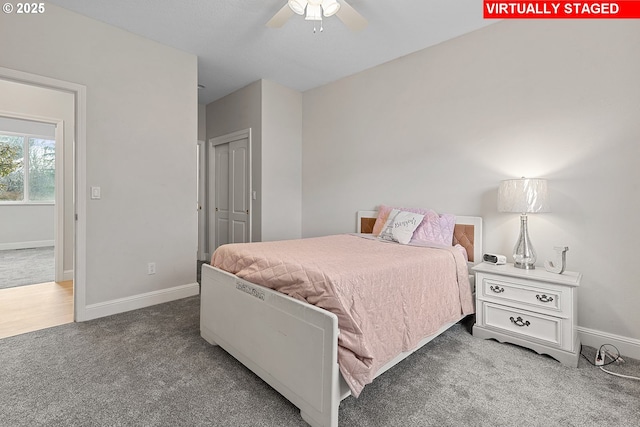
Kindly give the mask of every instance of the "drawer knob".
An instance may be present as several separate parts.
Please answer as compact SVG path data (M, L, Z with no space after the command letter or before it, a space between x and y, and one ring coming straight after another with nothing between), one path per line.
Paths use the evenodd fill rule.
M500 288L499 286L495 286L494 288L493 284L490 288L494 293L500 293L504 292L504 288Z
M554 300L553 297L550 297L543 294L544 295L536 295L536 298L541 302L546 303L551 302Z
M530 322L529 321L525 321L521 318L523 317L518 316L517 319L514 319L514 317L510 317L510 321L516 325L520 327L529 326L530 324Z

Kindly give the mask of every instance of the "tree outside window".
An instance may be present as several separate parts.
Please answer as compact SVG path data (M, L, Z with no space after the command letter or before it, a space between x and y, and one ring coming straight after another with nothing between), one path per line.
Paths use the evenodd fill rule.
M29 189L28 193L30 201L47 202L53 202L55 197L55 141L46 139L36 138L29 138Z
M49 139L24 135L18 135L0 134L0 202L45 203L53 203L55 199L55 141Z

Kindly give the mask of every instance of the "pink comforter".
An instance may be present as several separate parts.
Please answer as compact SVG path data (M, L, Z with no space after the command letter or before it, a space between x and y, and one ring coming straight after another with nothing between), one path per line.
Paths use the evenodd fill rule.
M462 315L474 312L466 262L461 252L453 248L438 249L387 243L346 234L297 240L222 245L212 255L212 265L253 283L265 286L330 311L337 315L340 332L338 340L338 361L341 372L354 396L358 396L365 385L373 380L377 371L401 352L413 350L421 339L436 332L444 324L458 319Z

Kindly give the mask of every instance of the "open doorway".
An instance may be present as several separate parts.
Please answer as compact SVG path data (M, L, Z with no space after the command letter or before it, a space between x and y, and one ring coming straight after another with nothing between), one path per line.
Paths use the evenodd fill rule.
M61 146L63 140L56 140L56 123L49 123L31 120L0 116L0 221L3 225L3 231L0 235L0 289L50 282L56 280L55 246L64 242L55 242L56 174L64 171L56 169L56 148Z
M74 263L75 254L74 159L73 146L76 133L77 93L71 90L75 85L11 70L0 68L0 116L32 127L28 129L12 129L10 135L18 138L23 143L19 177L13 176L11 194L0 195L0 214L3 227L13 233L2 233L4 241L0 242L0 249L17 249L8 261L16 268L25 263L24 257L32 256L33 278L27 273L14 272L13 278L22 283L6 284L0 288L0 337L12 335L74 321ZM53 262L53 278L49 269L44 265ZM43 126L53 130L54 137L44 130ZM20 181L19 190L16 197L16 181ZM31 233L24 233L25 226Z

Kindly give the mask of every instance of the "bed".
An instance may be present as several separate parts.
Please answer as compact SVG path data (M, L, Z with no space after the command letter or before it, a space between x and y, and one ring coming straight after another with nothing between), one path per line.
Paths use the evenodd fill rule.
M308 290L313 297L289 292L291 296L260 284L260 274L251 276L253 264L242 270L243 278L222 269L205 264L202 268L201 311L200 335L211 344L218 345L250 369L300 409L302 418L312 426L336 427L338 423L338 409L341 400L352 394L357 395L363 386L427 343L463 318L469 313L447 311L446 321L433 326L424 334L427 327L416 321L411 333L404 332L402 339L397 339L402 349L381 350L371 343L372 354L385 356L367 358L361 354L369 349L368 335L379 333L379 325L362 326L364 338L352 337L357 326L345 322L345 316L359 318L354 302L346 313L329 311L301 300L307 298L326 306L340 299L324 298L324 291L316 291L313 286ZM481 259L482 247L482 219L477 217L456 216L455 220L454 243L464 245L469 265ZM362 246L387 245L356 234L336 236L338 244L352 251ZM448 274L466 275L465 280L457 280L469 286L470 276L464 259L464 270L459 267L461 257L455 249L413 248L424 251L438 251L445 258L455 259L456 272ZM357 215L357 233L371 233L377 215L376 211L359 211ZM306 250L304 245L334 244L332 235L326 238L306 239L294 243L302 254ZM319 263L310 267L308 276L321 278L325 274L331 278L329 268ZM339 279L351 284L349 275L360 276L365 273L357 271L338 274ZM265 253L278 252L278 246L264 245ZM347 301L355 299L361 290L348 294ZM278 281L269 276L264 279L269 286ZM369 304L371 292L361 299ZM377 270L376 277L386 274L381 270ZM355 356L345 359L345 354L349 356L353 351ZM354 367L357 373L352 375L350 369ZM358 349L352 350L349 345L355 345ZM365 279L374 282L373 277ZM359 347L361 341L366 343Z

